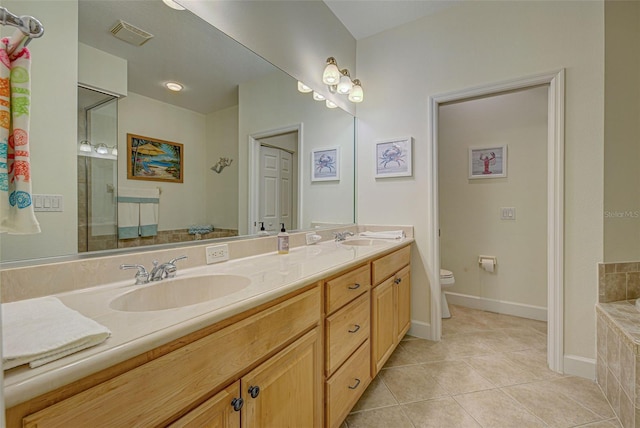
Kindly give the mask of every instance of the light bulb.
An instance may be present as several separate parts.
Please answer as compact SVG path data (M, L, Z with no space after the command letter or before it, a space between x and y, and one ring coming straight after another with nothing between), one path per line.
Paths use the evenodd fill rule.
M95 151L99 154L105 155L103 154L108 154L109 151L107 146L103 143L99 143L95 148Z
M90 152L92 151L92 147L90 142L86 140L84 140L80 142L79 149L80 152Z
M346 75L342 75L339 82L337 86L337 92L343 95L348 94L351 90L353 85L350 78Z
M332 109L337 107L337 105L333 102L330 100L326 100L326 107Z
M338 83L341 75L340 71L337 66L337 64L334 58L331 57L327 59L327 65L324 70L322 78L323 82L327 85L334 85Z
M111 150L111 154L114 156L117 156L118 155L118 151L117 146L114 146Z
M356 103L359 103L363 101L363 90L361 86L360 81L356 79L353 83L354 83L350 93L348 97L349 101Z
M182 84L175 82L167 82L166 84L165 82L165 87L172 91L177 92L181 91L184 88Z
M313 90L302 82L298 81L297 86L299 92L304 93L308 93L312 91Z
M313 94L313 99L317 101L322 101L326 99L323 95L319 93L314 91Z

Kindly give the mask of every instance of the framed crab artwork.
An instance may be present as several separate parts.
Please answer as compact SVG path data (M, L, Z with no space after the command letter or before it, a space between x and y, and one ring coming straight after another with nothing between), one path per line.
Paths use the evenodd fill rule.
M312 163L311 168L311 181L340 181L340 170L339 147L332 147L330 148L319 148L311 150L311 159Z
M412 161L413 137L406 137L378 142L376 144L376 161L375 178L399 177L412 176Z

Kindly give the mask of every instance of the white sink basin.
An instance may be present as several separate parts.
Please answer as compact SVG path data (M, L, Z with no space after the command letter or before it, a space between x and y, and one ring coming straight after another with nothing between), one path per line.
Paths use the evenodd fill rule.
M387 242L379 240L364 238L355 238L357 239L352 239L346 240L341 242L342 245L349 246L375 246L382 245L386 243Z
M156 311L161 310L184 307L227 296L242 290L249 286L251 282L249 278L237 275L207 275L201 276L188 277L165 280L138 288L114 299L110 303L110 308L121 311L134 312Z

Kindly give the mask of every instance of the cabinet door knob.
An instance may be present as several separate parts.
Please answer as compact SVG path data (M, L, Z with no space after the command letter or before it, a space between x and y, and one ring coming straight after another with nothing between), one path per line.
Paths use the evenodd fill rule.
M361 328L360 325L356 324L355 323L355 328L352 330L348 330L349 333L356 333Z
M401 283L402 279L403 278L396 278L394 282L396 284L397 284Z
M351 286L348 286L348 289L352 290L356 290L356 289L360 288L360 284L359 283L355 283Z
M356 377L356 382L353 386L349 386L349 389L356 389L359 385L361 382L361 380L357 378Z
M248 389L248 391L250 395L252 398L256 398L259 394L260 393L260 389L259 386L250 386Z
M231 405L233 406L234 411L239 411L242 409L244 401L242 398L235 398L231 401Z

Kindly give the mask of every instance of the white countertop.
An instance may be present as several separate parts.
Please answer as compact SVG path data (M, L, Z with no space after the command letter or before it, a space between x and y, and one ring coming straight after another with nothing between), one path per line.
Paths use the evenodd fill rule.
M224 297L181 308L143 312L122 312L110 308L109 304L113 299L138 287L152 286L156 284L134 286L133 276L128 280L56 295L64 304L73 309L109 328L113 335L101 344L34 369L24 366L5 371L4 387L5 407L8 408L102 370L232 316L277 298L378 255L407 244L414 239L406 238L401 240L379 240L380 244L372 246L347 246L330 241L292 249L288 255L279 255L275 252L195 268L179 270L176 278L213 274L231 274L249 277L252 281L248 287Z

